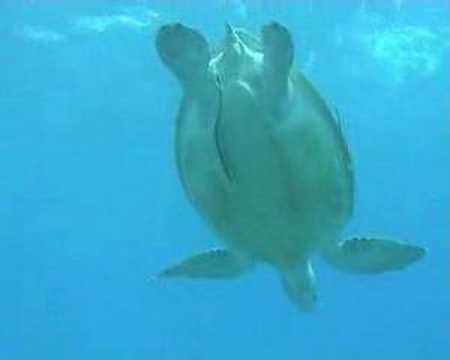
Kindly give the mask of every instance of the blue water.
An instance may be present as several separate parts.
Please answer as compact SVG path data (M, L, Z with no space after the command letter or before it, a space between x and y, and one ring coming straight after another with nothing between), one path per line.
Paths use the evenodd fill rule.
M446 0L424 1L274 1L180 1L43 1L5 0L0 3L0 338L0 360L45 359L314 359L376 359L441 360L450 359L450 276L449 272L450 200L449 4ZM296 45L296 63L315 82L327 99L339 108L355 162L357 187L355 215L344 234L383 234L429 248L425 259L405 270L372 277L345 275L330 268L319 259L315 260L320 299L317 309L311 314L300 313L284 296L276 273L264 266L234 281L190 281L156 282L150 277L175 260L218 244L188 204L177 179L173 152L174 116L181 93L178 85L158 59L153 44L155 30L163 23L177 20L201 30L213 42L221 37L226 20L254 31L273 18L291 28Z

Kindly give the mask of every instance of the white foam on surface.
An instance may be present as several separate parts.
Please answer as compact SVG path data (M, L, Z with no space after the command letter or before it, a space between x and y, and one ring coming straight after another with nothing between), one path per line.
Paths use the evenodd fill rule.
M127 8L115 14L102 16L87 16L79 18L75 22L75 29L83 31L104 32L116 28L122 27L132 29L147 29L158 23L159 18L159 14L149 9L137 8L139 9L131 8Z
M138 7L119 8L111 14L106 15L88 16L83 16L67 19L66 26L62 25L53 27L29 24L18 26L13 30L14 34L21 39L43 43L55 43L65 41L76 35L94 33L104 33L112 30L123 29L127 29L133 31L138 31L147 32L152 28L160 24L160 15L151 9L138 6Z
M66 40L66 36L64 34L50 28L40 26L36 26L26 25L16 31L17 35L23 39L41 42L51 43L60 42Z
M371 32L360 35L359 38L363 47L373 59L388 66L395 74L396 80L400 81L410 73L419 74L423 76L430 76L438 69L442 62L445 52L450 46L450 26L438 27L432 29L428 27L407 25L403 26L399 25L379 30L375 30Z

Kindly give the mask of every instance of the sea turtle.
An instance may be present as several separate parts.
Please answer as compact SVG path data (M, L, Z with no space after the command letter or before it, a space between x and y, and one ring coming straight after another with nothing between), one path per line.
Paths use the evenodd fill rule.
M282 24L272 22L262 27L260 38L227 24L224 42L213 55L205 38L200 32L178 23L161 26L156 37L156 48L162 61L178 79L184 94L176 121L176 160L181 183L192 205L218 236L225 248L213 249L190 257L162 271L158 277L230 278L248 271L258 262L268 263L278 270L289 298L303 310L311 310L316 302L315 278L310 258L317 253L337 269L352 273L371 274L400 269L420 259L426 253L423 248L384 238L360 237L339 242L339 233L352 214L353 207L354 179L351 158L338 119L304 75L293 69L294 48L290 33Z

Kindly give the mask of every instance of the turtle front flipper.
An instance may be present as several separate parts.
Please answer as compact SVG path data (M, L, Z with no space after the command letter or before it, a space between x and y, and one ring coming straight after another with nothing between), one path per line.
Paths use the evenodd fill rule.
M254 262L250 259L236 254L226 249L213 249L190 257L172 266L165 269L157 275L157 278L181 277L190 278L230 278L235 277L253 268Z
M162 61L175 75L185 89L192 89L194 84L196 86L202 86L203 79L207 79L208 65L211 57L209 47L207 41L202 34L195 30L178 23L161 26L156 37L156 47L159 55Z
M269 103L278 104L287 93L288 85L288 79L294 59L294 47L291 35L285 27L276 22L272 22L262 27L263 57L263 68L265 83L265 91Z
M331 248L326 249L323 253L325 260L338 269L349 273L374 274L394 270L399 270L421 259L427 251L421 247L383 238L354 238L342 242Z

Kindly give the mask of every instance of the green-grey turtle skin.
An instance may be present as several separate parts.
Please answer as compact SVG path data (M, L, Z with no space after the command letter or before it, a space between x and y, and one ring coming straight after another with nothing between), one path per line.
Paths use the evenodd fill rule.
M327 262L340 270L352 273L371 274L400 269L420 259L426 253L423 248L384 238L357 238L341 241L338 235L353 213L354 176L350 153L337 120L320 95L306 78L293 67L294 49L290 33L283 25L273 22L263 26L259 38L227 24L225 39L216 52L212 53L206 40L199 32L180 24L163 25L157 33L156 47L161 60L177 78L183 90L183 96L176 120L175 153L179 176L184 190L192 205L215 233L224 247L194 255L163 270L158 277L231 278L250 270L258 262L268 263L279 271L286 294L300 309L311 310L316 302L315 277L311 262L313 255L322 256Z

